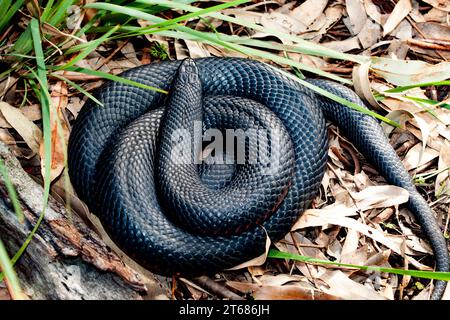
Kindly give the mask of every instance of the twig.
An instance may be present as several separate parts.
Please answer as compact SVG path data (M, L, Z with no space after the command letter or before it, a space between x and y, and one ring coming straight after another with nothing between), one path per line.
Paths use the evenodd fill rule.
M450 51L450 42L446 41L437 40L425 39L421 40L411 39L407 39L407 43L412 45L426 49L437 50Z
M203 276L195 278L192 280L195 282L199 285L204 287L209 291L210 291L215 294L224 298L232 300L243 300L245 299L236 294L228 289L224 286L220 284L206 276Z

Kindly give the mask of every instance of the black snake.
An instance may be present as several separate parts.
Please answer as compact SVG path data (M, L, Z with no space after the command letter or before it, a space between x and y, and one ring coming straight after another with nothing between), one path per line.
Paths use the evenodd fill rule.
M154 63L127 70L122 76L140 83L171 91L169 95L117 82L107 82L96 93L96 97L105 105L101 108L90 100L84 105L72 130L69 142L69 172L76 191L98 217L113 240L128 254L146 268L161 274L192 274L211 273L232 267L264 252L267 234L273 241L281 240L315 196L322 179L327 158L327 136L325 118L335 122L363 155L372 162L389 183L402 187L409 191L409 208L414 214L431 244L436 257L436 270L448 272L449 264L446 242L429 206L413 185L410 177L375 119L320 96L265 64L248 59L226 58L204 58L193 60ZM173 140L174 133L180 128L194 135L193 121L203 121L202 130L213 128L271 129L279 133L280 140L268 140L269 150L281 159L267 175L266 166L257 163L221 164L193 163L198 155L193 151L188 153L184 163L173 161L174 142L198 149L198 142ZM355 103L364 105L355 93L342 85L325 80L308 80L313 84ZM437 281L431 298L440 298L445 288L445 282ZM248 160L249 152L243 157Z

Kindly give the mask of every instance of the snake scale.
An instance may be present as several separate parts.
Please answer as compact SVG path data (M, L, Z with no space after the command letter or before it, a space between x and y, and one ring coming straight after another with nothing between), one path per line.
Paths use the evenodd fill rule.
M90 100L85 103L73 127L69 141L69 175L79 196L99 218L113 241L132 258L151 271L166 275L179 273L190 275L215 272L229 268L264 253L267 234L273 242L283 237L317 194L327 161L327 136L325 119L334 122L389 183L406 189L410 195L408 205L431 244L436 258L436 270L448 272L449 264L446 242L429 206L414 186L410 177L375 119L318 95L266 64L248 59L211 57L192 60L169 61L140 66L126 71L121 76L143 84L171 91L169 95L118 82L106 82L94 95L104 106L100 107ZM277 130L280 140L269 140L270 149L280 159L267 175L262 165L246 163L222 164L194 163L196 155L194 151L182 154L189 161L179 162L173 160L174 144L173 135L181 128L194 137L193 121L201 121L203 131L212 128L251 128ZM364 104L353 91L337 83L323 80L308 80L313 84L359 105ZM446 282L436 281L432 298L439 299L445 289ZM196 148L199 143L180 139L179 143Z

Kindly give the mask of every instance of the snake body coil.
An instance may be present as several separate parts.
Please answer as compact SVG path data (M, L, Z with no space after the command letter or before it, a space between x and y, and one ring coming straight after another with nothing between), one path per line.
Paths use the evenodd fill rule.
M327 141L325 117L337 124L365 157L373 163L389 183L405 188L410 193L409 206L429 239L436 257L438 271L448 271L448 255L446 243L429 207L415 188L408 174L375 119L317 95L270 67L252 60L229 58L204 58L204 59L164 62L141 66L124 72L122 76L143 84L171 91L169 95L116 82L108 82L97 91L96 96L105 106L99 107L89 100L82 109L73 128L69 142L69 173L75 188L79 195L99 218L112 239L129 255L148 269L163 274L197 274L214 272L232 267L265 252L266 234L274 241L282 238L316 195L323 175L327 157ZM195 164L195 152L188 153L186 163L175 163L172 156L174 149L173 135L180 128L195 136L192 121L202 121L204 130L211 128L251 128L277 130L281 141L270 141L271 149L281 160L273 168L271 174L265 174L262 165L254 164L217 165ZM355 93L343 86L329 81L310 80L316 85L350 101L364 105ZM445 283L437 281L432 298L439 298L445 288Z

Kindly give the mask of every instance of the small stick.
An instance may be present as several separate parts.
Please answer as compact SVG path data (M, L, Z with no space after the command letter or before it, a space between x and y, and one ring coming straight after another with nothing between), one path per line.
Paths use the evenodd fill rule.
M412 45L426 49L437 50L450 51L450 42L434 40L430 40L426 39L425 40L407 39L407 43Z
M203 276L195 278L192 280L197 283L199 285L204 287L209 291L217 295L227 299L234 300L245 300L245 299L231 291L224 286L220 284L206 276Z

